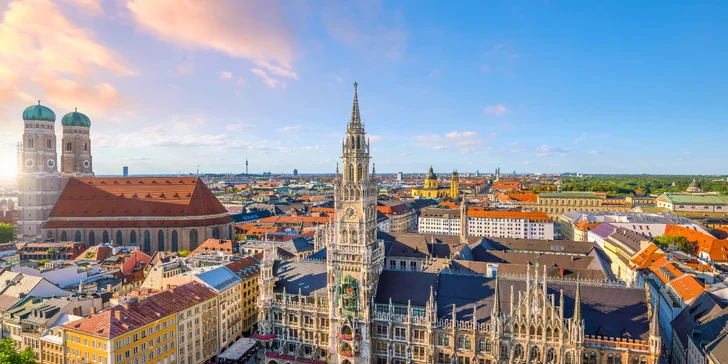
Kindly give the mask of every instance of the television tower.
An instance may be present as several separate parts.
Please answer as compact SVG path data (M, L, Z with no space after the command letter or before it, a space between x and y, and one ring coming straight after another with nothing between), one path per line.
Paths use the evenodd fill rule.
M245 174L248 175L248 161L246 157L245 164Z

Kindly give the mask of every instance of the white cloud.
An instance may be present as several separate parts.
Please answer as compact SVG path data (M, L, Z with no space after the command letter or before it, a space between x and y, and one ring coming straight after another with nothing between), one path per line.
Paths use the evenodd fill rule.
M338 83L344 83L344 79L342 77L338 76L336 76L335 79Z
M304 128L302 126L298 125L294 125L292 126L287 126L277 129L278 132L286 133L290 134L303 132Z
M127 0L127 6L132 13L134 19L141 29L154 35L161 39L186 47L215 50L234 57L266 62L273 61L290 70L294 52L293 37L285 26L282 16L283 12L276 1L255 2L241 1L154 0Z
M227 71L222 71L224 72L220 72L218 76L220 80L227 80L232 78L233 76L233 74L232 73Z
M377 135L371 134L373 135L369 135L368 137L370 141L374 141L376 142L380 141L384 139L381 135Z
M589 154L600 154L603 152L595 150L592 150L587 153Z
M553 146L547 145L543 145L539 147L538 146L536 156L539 157L545 157L549 156L554 157L563 157L573 152L573 148L564 148Z
M264 70L260 69L252 68L250 71L255 75L263 80L265 84L272 88L275 88L280 87L284 88L286 87L285 83L270 77L268 75Z
M243 123L241 121L240 123L230 124L226 125L226 129L230 131L241 131L253 128L255 127L255 125Z
M137 74L119 54L96 41L93 33L80 27L65 17L55 2L44 0L18 0L9 3L0 23L0 95L0 99L7 101L12 99L23 100L43 98L51 98L56 104L78 105L86 110L104 110L121 104L123 99L114 86L102 79L107 75L132 76ZM94 1L86 1L86 6L93 6ZM42 22L38 21L38 15L42 14ZM94 99L97 94L101 96Z
M442 150L449 150L450 148L449 146L443 145L435 145L437 146L433 146L429 149L437 151Z
M465 131L461 132L455 131L453 131L445 135L448 138L466 138L473 137L477 135L477 132L473 131Z
M484 113L490 115L500 115L506 113L508 110L506 106L502 104L498 104L496 105L490 105L485 107L484 109Z
M272 65L268 62L264 61L259 61L255 63L261 67L267 69L271 73L280 76L292 79L298 79L298 76L296 72L283 68L279 66Z

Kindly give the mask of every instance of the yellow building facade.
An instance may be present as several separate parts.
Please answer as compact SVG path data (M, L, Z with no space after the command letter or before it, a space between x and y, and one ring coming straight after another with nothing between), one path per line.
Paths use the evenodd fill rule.
M432 166L431 166L425 179L423 187L413 188L412 191L412 197L433 198L437 198L444 199L442 198L459 199L459 178L458 174L455 170L451 176L451 182L449 187L440 187L438 179L433 170Z
M610 196L589 192L560 192L558 193L548 193L538 194L537 204L529 204L528 207L535 211L545 212L549 217L554 218L561 214L573 211L631 211L633 202L623 197L615 196Z
M217 294L212 290L199 283L195 282L163 291L138 300L131 300L77 321L64 325L64 344L67 364L91 363L116 364L175 363L178 359L177 334L177 316L179 312L209 301L215 302Z

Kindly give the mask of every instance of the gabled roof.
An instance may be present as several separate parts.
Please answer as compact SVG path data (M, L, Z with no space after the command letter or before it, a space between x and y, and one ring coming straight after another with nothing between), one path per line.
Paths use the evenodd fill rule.
M669 225L666 230L665 235L676 236L683 236L690 241L698 244L698 250L709 255L712 261L728 261L728 240L720 240L714 237L693 229L677 225Z
M103 227L158 226L177 227L228 223L232 221L225 208L198 177L130 177L128 178L70 178L61 195L50 214L50 221L46 224L45 228L93 227L100 223L92 219L104 218ZM153 217L196 217L200 219L178 220L158 220ZM146 220L113 220L113 218L130 218L150 217Z
M704 289L703 285L694 278L693 276L685 274L685 275L675 279L668 283L679 296L686 302L698 296Z
M65 330L84 333L92 336L104 338L114 338L170 315L215 297L218 293L198 282L192 282L177 287L162 291L140 300L118 305L82 319L63 325Z

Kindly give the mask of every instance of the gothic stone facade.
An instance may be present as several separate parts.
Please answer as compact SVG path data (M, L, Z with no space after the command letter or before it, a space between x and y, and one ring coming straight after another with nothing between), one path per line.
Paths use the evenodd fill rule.
M321 236L325 242L325 259L278 260L272 243L265 250L261 265L258 331L254 335L264 347L260 354L263 363L284 364L300 362L353 364L358 363L458 363L623 363L628 364L657 363L661 347L656 314L649 318L646 294L644 290L563 281L547 282L545 272L540 281L538 268L524 267L525 275L519 279L489 278L475 274L436 273L417 271L392 271L384 269L383 243L376 239L376 189L373 170L369 175L369 147L359 115L358 101L355 89L354 105L343 148L343 176L337 172L335 192L336 219Z

